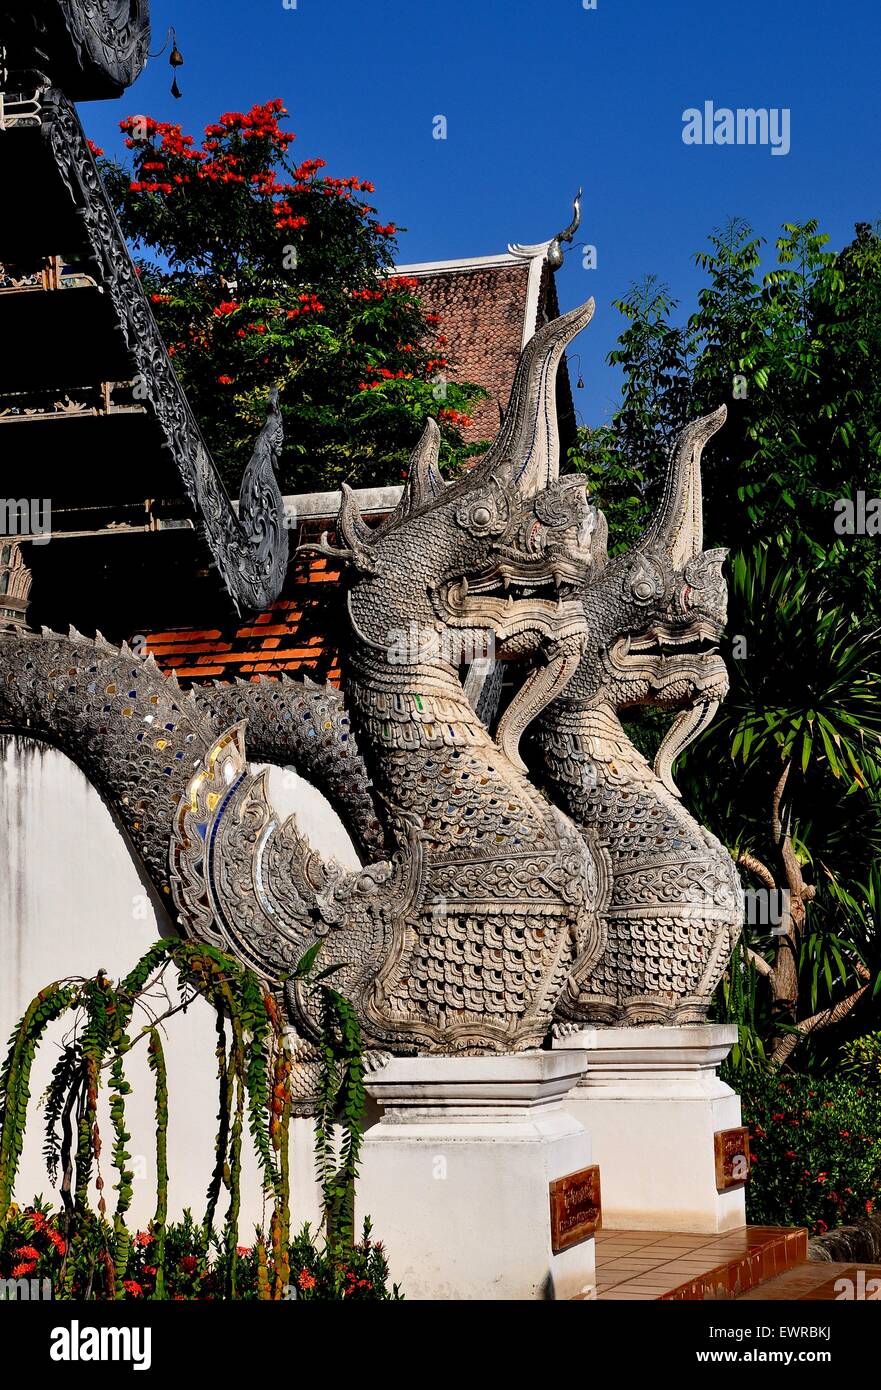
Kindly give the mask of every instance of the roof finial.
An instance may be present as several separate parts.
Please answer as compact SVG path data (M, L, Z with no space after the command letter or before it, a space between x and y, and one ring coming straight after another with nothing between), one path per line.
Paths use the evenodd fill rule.
M579 227L581 219L581 201L583 191L580 187L573 201L573 217L569 225L554 238L549 245L547 253L547 263L555 271L563 265L563 257L562 242L570 243Z

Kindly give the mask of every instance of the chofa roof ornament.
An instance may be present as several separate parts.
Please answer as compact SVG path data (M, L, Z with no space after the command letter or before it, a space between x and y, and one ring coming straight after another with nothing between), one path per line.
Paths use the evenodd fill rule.
M508 245L508 252L528 261L540 258L553 270L559 269L563 263L563 255L562 242L571 243L581 223L581 204L583 191L580 187L573 201L573 217L568 226L548 241L530 244L512 243Z
M547 263L555 271L563 265L563 242L571 243L580 225L581 219L581 203L583 191L580 187L573 201L573 217L567 228L562 231L550 242L547 253Z

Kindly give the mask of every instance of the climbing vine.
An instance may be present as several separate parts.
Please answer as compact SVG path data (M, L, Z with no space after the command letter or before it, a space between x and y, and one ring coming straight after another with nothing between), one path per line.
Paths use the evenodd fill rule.
M55 982L33 999L12 1036L0 1076L0 1267L10 1252L16 1271L50 1270L61 1297L118 1299L143 1295L150 1277L149 1297L159 1300L171 1296L167 1267L170 1248L186 1243L188 1252L178 1258L206 1296L282 1298L305 1295L386 1297L384 1256L366 1229L360 1245L354 1239L354 1204L364 1099L360 1028L350 1004L326 982L337 966L315 972L319 946L309 950L295 971L299 983L316 994L320 1024L319 1106L315 1124L317 1174L322 1193L325 1250L318 1252L306 1228L292 1241L289 1144L293 1066L278 1002L253 972L209 945L167 940L154 944L116 985L105 974ZM162 1037L164 1020L187 1009L199 995L215 1009L218 1104L215 1156L201 1224L168 1225L168 1077ZM71 1021L44 1097L44 1155L51 1180L58 1184L62 1210L54 1219L38 1202L23 1215L12 1200L26 1130L33 1060L50 1024L64 1018ZM130 1053L144 1043L154 1088L156 1193L150 1230L133 1235L127 1222L134 1192L125 1105L132 1089L125 1070ZM253 1248L239 1246L243 1136L246 1125L257 1156L264 1189L272 1204L266 1233L259 1231ZM108 1216L98 1097L107 1085L115 1205ZM173 1002L163 979L170 968L177 974L179 1001ZM153 998L160 988L168 1005L158 1017ZM372 1270L372 1278L352 1281L354 1266ZM300 1262L299 1284L291 1285L293 1258ZM133 1023L137 1006L147 1021L140 1028ZM218 1230L218 1207L225 1192L225 1212ZM99 1193L95 1211L89 1206L92 1186ZM45 1236L45 1260L33 1242ZM302 1264L311 1249L310 1269Z

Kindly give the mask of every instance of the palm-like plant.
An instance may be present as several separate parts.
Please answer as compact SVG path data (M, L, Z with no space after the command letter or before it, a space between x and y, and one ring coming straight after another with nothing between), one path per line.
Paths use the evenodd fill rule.
M765 1023L771 1034L771 1058L783 1063L802 1038L840 1021L864 997L869 979L878 977L872 897L881 887L865 885L867 848L881 845L881 632L864 630L811 573L765 547L732 557L731 576L732 689L715 723L691 750L678 781L704 821L724 835L738 863L781 907L779 922L751 934L747 960L770 987L770 1003Z

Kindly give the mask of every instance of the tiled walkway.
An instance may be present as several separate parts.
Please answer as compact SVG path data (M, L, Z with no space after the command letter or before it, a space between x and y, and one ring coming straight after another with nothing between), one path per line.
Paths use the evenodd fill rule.
M600 1231L596 1234L597 1294L599 1299L666 1300L732 1299L744 1295L765 1280L770 1280L807 1260L807 1235L804 1230L769 1227L748 1227L717 1236L670 1232Z

